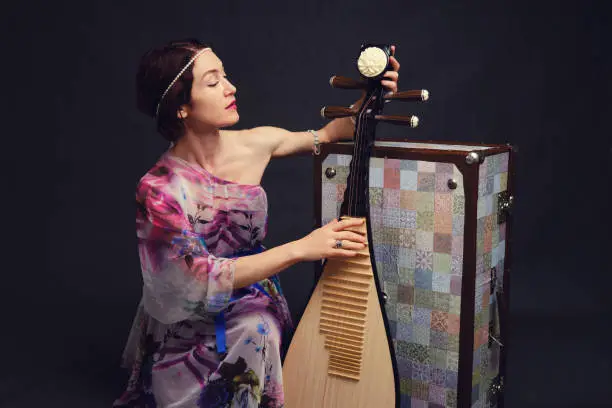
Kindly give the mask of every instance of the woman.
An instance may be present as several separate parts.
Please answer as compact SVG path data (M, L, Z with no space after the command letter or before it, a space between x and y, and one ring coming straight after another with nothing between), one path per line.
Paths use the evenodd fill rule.
M283 399L280 346L283 332L291 328L290 316L276 274L297 262L353 256L366 245L364 236L349 231L358 221L334 221L297 240L264 251L261 245L267 231L267 197L259 182L270 159L311 150L316 144L352 138L354 130L350 118L332 120L320 131L292 132L271 126L237 131L221 130L238 122L236 89L228 80L221 61L207 45L194 40L170 43L143 55L137 75L138 109L156 119L159 132L171 143L171 147L142 178L137 187L137 231L143 280L143 295L124 354L124 365L132 369L127 389L113 406L135 407L282 407ZM383 85L394 93L397 89L399 63L392 57L393 70L387 73Z

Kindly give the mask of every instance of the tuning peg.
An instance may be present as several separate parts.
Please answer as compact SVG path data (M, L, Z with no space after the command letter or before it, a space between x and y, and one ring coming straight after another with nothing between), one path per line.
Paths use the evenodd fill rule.
M331 87L335 88L344 89L367 89L368 85L366 82L355 80L354 79L342 76L332 76L329 82Z
M385 122L398 125L408 125L413 128L417 127L419 123L419 118L413 115L411 116L404 116L382 115L375 115L374 119Z
M329 118L327 119L346 117L352 116L356 114L357 110L349 108L336 106L332 106L328 107L323 107L320 113L323 118Z
M386 101L394 100L409 101L419 100L422 101L427 101L429 98L429 92L426 90L413 90L409 91L405 91L399 92L383 96Z

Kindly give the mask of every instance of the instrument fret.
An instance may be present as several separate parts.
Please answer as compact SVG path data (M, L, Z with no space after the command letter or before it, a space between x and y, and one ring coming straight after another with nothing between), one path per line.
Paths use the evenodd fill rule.
M325 335L325 348L329 350L329 357L328 374L342 377L352 380L359 380L361 372L361 363L364 351L363 346L365 338L366 318L368 306L368 295L373 283L373 277L368 248L359 252L357 259L352 259L341 261L336 260L327 264L334 270L327 278L323 288L319 326L320 332ZM365 228L355 232L366 233Z

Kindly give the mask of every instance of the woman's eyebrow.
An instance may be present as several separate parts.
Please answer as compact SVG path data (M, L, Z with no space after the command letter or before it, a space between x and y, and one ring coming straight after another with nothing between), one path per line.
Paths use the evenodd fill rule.
M211 73L225 71L223 66L221 69L221 71L215 68L207 71L201 76L201 80L202 79L207 75Z

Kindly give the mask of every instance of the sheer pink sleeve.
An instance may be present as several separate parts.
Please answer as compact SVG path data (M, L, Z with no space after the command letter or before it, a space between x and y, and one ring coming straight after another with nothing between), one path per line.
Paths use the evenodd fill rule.
M215 257L209 253L203 240L195 232L178 200L161 186L140 185L137 195L138 212L137 217L137 231L139 252L144 286L143 291L144 308L153 317L163 323L169 324L188 319L197 319L219 311L225 307L229 301L233 288L235 259Z

